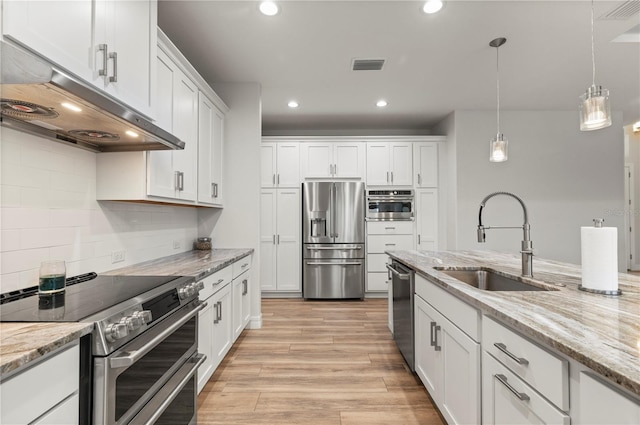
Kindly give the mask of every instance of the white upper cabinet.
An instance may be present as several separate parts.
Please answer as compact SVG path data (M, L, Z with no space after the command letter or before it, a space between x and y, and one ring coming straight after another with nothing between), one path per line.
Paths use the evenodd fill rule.
M437 189L418 189L415 194L416 206L416 241L418 250L438 250L438 193Z
M438 147L437 143L426 142L424 143L415 143L413 149L414 169L414 185L418 188L434 188L438 186Z
M301 163L302 175L304 179L325 178L348 178L361 179L364 177L365 159L365 147L364 142L317 142L309 143L303 142L301 145Z
M210 204L216 206L222 206L223 200L222 194L223 190L222 183L222 163L224 132L224 115L204 93L200 91L198 111L199 115L198 128L198 202Z
M149 172L148 195L191 201L195 201L197 196L198 119L198 88L160 48L158 54L158 89L157 108L160 126L171 132L186 143L184 150L176 151L149 151Z
M366 175L366 181L369 186L408 186L412 185L412 142L367 142L366 147L367 158Z
M147 116L152 116L152 93L154 88L157 20L157 0L123 1L107 0L55 1L27 1L3 1L3 34L45 57Z
M261 143L261 187L266 188L297 188L300 186L299 157L299 143L295 142L288 143Z

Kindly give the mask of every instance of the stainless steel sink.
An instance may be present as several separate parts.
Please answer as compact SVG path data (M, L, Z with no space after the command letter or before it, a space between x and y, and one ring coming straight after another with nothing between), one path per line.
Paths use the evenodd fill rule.
M467 268L463 269L440 267L435 267L434 269L446 274L451 277L476 288L489 291L553 291L558 289L549 287L533 282L525 282L517 277L512 277L497 273L496 271L486 268Z

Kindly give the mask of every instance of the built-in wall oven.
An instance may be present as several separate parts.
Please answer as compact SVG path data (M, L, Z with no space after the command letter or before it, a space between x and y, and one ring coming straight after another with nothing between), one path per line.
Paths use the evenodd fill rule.
M368 221L400 221L413 220L414 216L414 193L412 189L371 189L367 191L367 204L366 217Z

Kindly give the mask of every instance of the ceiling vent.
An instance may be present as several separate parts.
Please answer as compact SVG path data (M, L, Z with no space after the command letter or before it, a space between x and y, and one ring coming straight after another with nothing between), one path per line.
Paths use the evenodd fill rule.
M600 17L599 20L626 20L632 17L640 12L640 0L628 0Z
M354 59L352 63L352 71L380 71L383 67L386 59Z

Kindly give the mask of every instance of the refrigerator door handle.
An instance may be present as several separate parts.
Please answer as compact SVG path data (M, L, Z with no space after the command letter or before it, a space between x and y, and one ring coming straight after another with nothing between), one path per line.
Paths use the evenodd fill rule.
M360 246L351 246L337 247L333 246L329 247L311 247L307 246L306 249L309 250L360 250L363 248Z
M350 265L359 266L363 264L360 262L308 262L305 264L310 265L332 265L343 266Z

